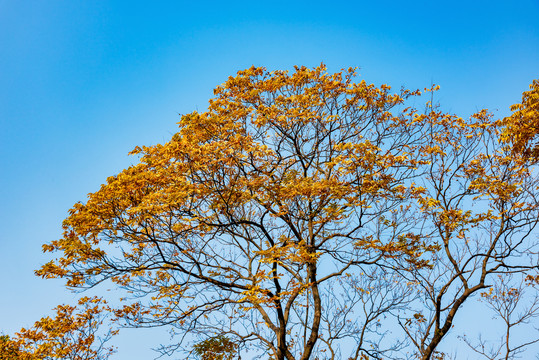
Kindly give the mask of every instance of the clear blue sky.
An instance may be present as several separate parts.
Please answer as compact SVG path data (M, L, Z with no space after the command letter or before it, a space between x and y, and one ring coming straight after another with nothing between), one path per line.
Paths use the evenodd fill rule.
M35 278L32 271L51 258L41 253L41 244L60 237L62 221L73 204L97 189L103 181L135 160L126 155L133 147L167 141L175 131L178 114L205 109L213 88L238 70L254 65L277 69L289 69L294 65L315 66L324 61L332 72L344 67L359 66L366 81L415 88L429 86L432 82L442 86L438 98L445 108L464 116L485 107L495 111L498 116L508 115L508 106L519 101L522 93L539 73L539 1L383 1L217 1L213 2L165 1L144 4L140 1L0 0L0 331L11 333L23 326L29 326L56 305L73 299L60 282ZM152 358L147 348L159 342L126 332L120 343L119 360Z

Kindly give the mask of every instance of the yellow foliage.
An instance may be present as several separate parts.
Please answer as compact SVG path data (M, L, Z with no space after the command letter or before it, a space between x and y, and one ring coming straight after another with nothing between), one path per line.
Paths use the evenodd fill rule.
M434 260L456 242L467 244L472 232L521 213L537 211L537 205L525 197L530 172L524 155L537 150L530 144L537 131L537 95L539 84L536 80L510 118L496 122L487 111L480 111L467 119L442 112L429 102L424 113L405 105L408 98L421 95L419 91L404 90L394 93L388 85L377 86L356 80L355 68L332 74L322 65L314 68L296 67L292 73L253 67L240 72L215 89L207 111L182 115L177 133L167 143L135 148L131 153L141 161L110 178L83 203L76 203L63 223L64 237L43 246L44 251L61 253L60 258L44 265L36 274L45 277L66 277L68 287L80 288L107 280L149 300L116 308L116 316L135 323L165 323L171 319L180 325L208 321L212 312L227 307L258 311L270 331L279 332L266 311L277 311L279 321L286 323L284 313L297 310L302 295L315 299L320 283L354 270L357 264L394 263L408 269L431 268ZM420 323L426 320L418 315L413 320ZM335 271L321 269L322 262Z
M104 300L94 297L83 297L77 302L82 311L78 311L77 307L66 305L60 305L55 308L56 314L55 318L45 317L35 323L32 328L28 329L23 328L11 338L4 336L0 344L0 360L46 360L59 359L82 360L105 360L115 351L113 347L106 347L105 343L112 336L118 333L114 330L105 331L100 335L98 331L109 309Z

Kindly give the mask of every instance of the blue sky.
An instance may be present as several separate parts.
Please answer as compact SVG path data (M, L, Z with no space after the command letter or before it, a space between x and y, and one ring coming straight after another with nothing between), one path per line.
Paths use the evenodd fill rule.
M32 271L51 258L41 253L41 244L61 236L61 223L74 203L85 199L87 193L95 191L107 177L118 172L136 159L126 156L136 145L148 145L167 141L175 131L178 114L205 109L213 88L238 70L254 65L277 69L289 69L294 65L316 66L324 61L332 72L350 66L360 66L360 73L367 81L420 89L434 83L441 85L438 97L444 108L464 116L484 107L494 110L497 117L507 115L509 105L517 102L532 80L539 77L539 1L456 1L448 2L370 1L224 2L164 1L151 4L138 1L51 1L0 0L0 152L1 158L0 197L0 331L8 333L30 325L59 303L72 301L74 297L63 288L60 281L36 279ZM158 342L132 340L142 336L127 331L121 341L117 359L152 358L148 348Z

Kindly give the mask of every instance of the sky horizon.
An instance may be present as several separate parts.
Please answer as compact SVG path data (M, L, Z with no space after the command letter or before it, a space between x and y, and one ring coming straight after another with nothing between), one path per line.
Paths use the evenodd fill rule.
M137 1L111 1L107 2L0 0L0 151L2 162L0 221L0 280L4 289L0 298L0 333L11 334L22 327L28 327L60 303L72 303L76 296L65 289L62 281L38 279L32 272L55 256L41 253L41 245L62 236L61 223L74 203L85 200L88 193L96 191L105 180L137 160L126 155L133 147L167 142L175 132L181 114L204 110L216 87L238 71L254 65L275 69L292 70L294 65L316 66L323 62L331 73L350 67L359 67L360 79L377 84L390 84L396 91L402 86L412 89L438 84L441 88L436 96L443 109L465 117L485 107L497 117L508 116L510 105L520 102L522 94L539 74L539 1L530 0L513 3L502 1L453 2L446 4L419 1L414 3L391 1L382 3L342 1L332 3L312 1L258 3L254 2L164 2L157 6L149 6ZM157 337L126 330L118 342L119 352L110 359L154 358L150 349Z

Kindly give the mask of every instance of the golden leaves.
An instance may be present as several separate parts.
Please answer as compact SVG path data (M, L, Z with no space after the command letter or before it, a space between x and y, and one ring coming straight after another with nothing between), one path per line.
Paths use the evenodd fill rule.
M297 311L300 294L313 294L318 282L317 271L320 264L331 264L334 270L321 269L322 279L340 276L358 264L382 261L412 268L431 267L442 245L467 244L471 234L508 215L535 209L532 204L521 198L529 173L521 160L499 145L501 124L483 110L467 119L443 112L429 102L424 113L404 104L408 98L422 94L418 91L403 90L394 94L388 85L377 86L356 80L355 68L330 74L324 65L315 68L297 67L292 73L252 67L233 76L215 90L207 111L182 115L177 133L167 143L133 149L141 162L111 177L83 203L75 204L64 223L64 237L42 247L46 251L59 251L63 256L44 265L36 274L45 277L65 277L69 286L82 287L108 280L149 300L125 306L115 314L137 325L142 321L159 324L174 322L180 327L194 318L202 323L213 312L227 308L257 309L268 324L271 316L262 311L288 307L289 312ZM423 323L419 316L413 321Z
M514 153L520 153L529 158L536 159L539 154L539 149L536 136L539 134L539 80L535 80L529 85L530 90L523 93L521 103L512 105L510 110L514 113L503 119L504 126L501 139L503 143L511 145Z
M283 236L280 240L279 243L266 249L254 252L256 255L261 257L260 262L262 263L295 264L317 263L316 262L320 254L312 250L304 241L296 242L290 240Z
M156 290L156 298L181 294L182 290L148 275L144 269L158 258L163 272L181 271L184 262L196 264L196 253L211 254L217 250L205 248L205 238L227 244L244 241L255 242L249 233L285 220L290 227L292 220L304 223L292 238L288 231L278 229L269 236L290 237L289 241L269 247L251 244L245 254L247 263L255 262L260 267L276 264L314 264L322 254L313 246L331 238L331 232L324 229L343 227L358 208L368 209L377 203L390 199L402 201L419 189L398 179L402 173L425 163L418 155L419 146L402 142L395 145L414 125L414 119L391 114L390 109L420 92L403 91L393 95L388 85L377 87L364 81L355 82L356 68L330 74L322 65L313 69L298 66L292 74L285 71L268 72L263 68L252 67L230 78L215 90L207 111L187 114L180 119L178 132L168 143L147 147L137 147L130 153L140 156L140 163L110 177L100 190L89 195L88 201L74 206L64 224L64 237L45 246L44 251L63 251L63 258L45 265L37 273L45 277L68 277L68 285L76 287L108 278L121 286L129 286L143 275ZM240 275L210 268L203 276L228 280L244 277L256 282L259 276L278 276L261 270ZM128 270L119 272L114 259L120 259ZM251 283L249 292L264 293ZM257 225L257 230L245 229Z
M100 333L98 331L107 315L109 308L103 299L95 297L82 297L78 302L78 307L67 305L60 305L55 308L56 314L54 318L44 317L38 321L29 329L22 329L12 338L5 337L0 343L0 359L41 360L46 359L101 360L106 359L114 352L114 348L105 346L105 342L112 336L117 334L117 330L111 330ZM4 358L9 354L14 355L13 357Z

